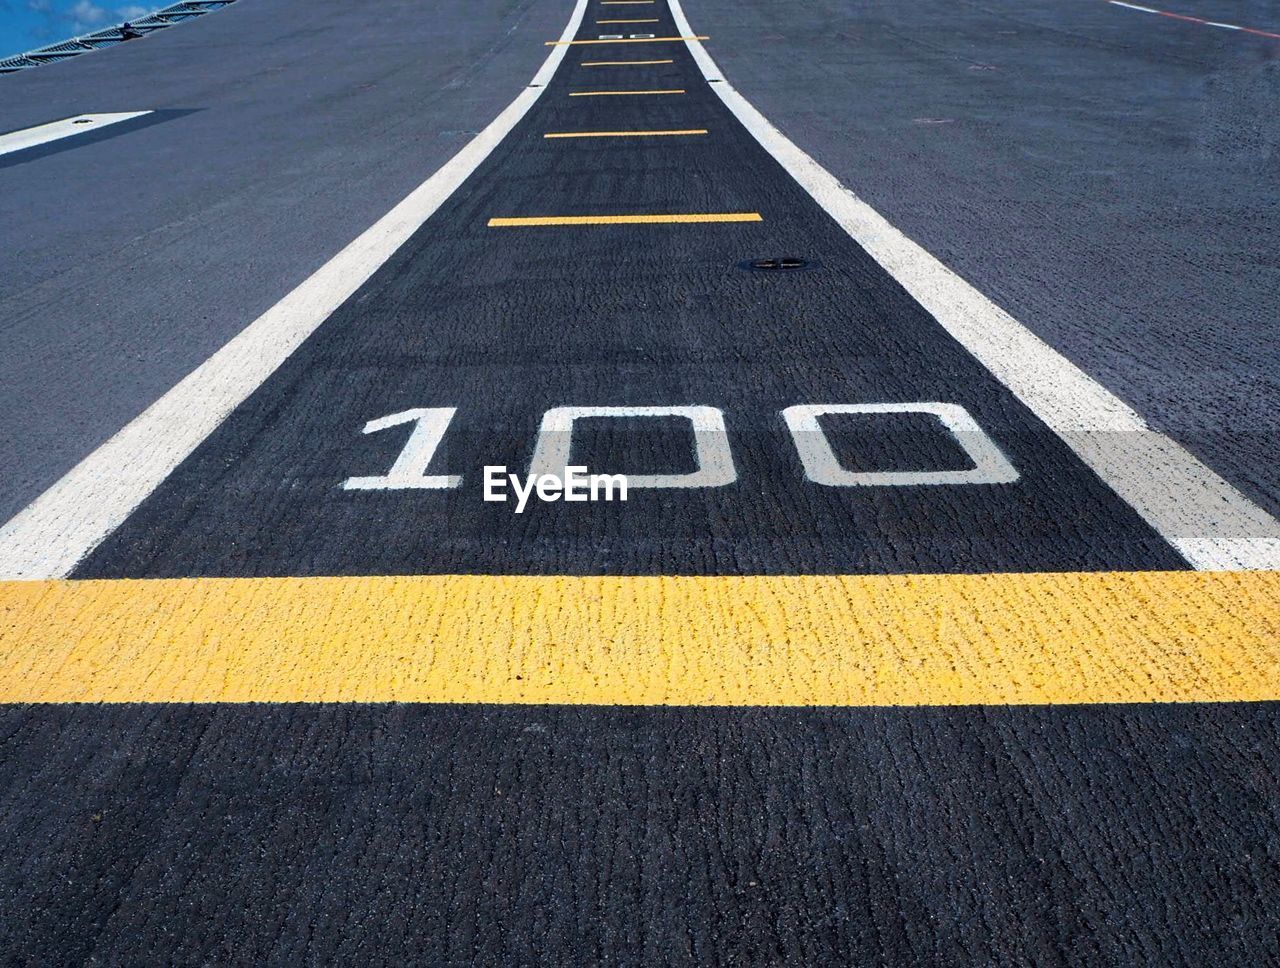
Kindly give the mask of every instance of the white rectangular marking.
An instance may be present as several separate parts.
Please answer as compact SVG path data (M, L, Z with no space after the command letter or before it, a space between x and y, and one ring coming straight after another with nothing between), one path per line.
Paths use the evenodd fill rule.
M412 193L84 460L0 529L0 580L63 578L110 533L265 380L420 227L494 149L537 100L569 48L555 45L531 82L496 119ZM588 0L578 0L561 38L566 42L576 36Z
M1019 479L1019 473L963 406L944 402L897 403L793 405L781 411L809 480L820 485L838 487L967 485L988 485L1012 483ZM842 466L818 420L820 416L837 414L880 415L900 413L929 414L938 420L975 465L971 469L930 471L849 471Z
M1111 4L1139 11L1153 13L1159 13L1155 9L1124 2L1121 0L1108 0Z
M694 405L690 406L562 406L549 409L544 413L529 470L530 476L563 475L568 471L574 422L578 419L596 417L632 418L673 416L687 419L693 430L697 470L686 473L643 475L625 474L628 488L705 488L725 486L734 482L737 478L722 411L712 406Z
M957 340L1197 570L1280 570L1280 524L1172 439L1148 427L1142 417L915 242L904 235L774 127L729 83L693 32L678 0L667 0L679 31L700 69L720 98L756 139L827 212Z
M152 113L151 109L142 111L78 115L45 124L0 135L0 156L81 134L85 134L121 122Z

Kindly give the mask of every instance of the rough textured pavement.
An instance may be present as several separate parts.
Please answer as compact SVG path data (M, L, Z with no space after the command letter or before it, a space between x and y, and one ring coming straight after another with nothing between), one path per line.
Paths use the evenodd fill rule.
M783 5L762 0L690 0L689 14L730 79L772 122L897 226L1275 514L1280 511L1280 354L1275 352L1275 306L1280 294L1280 119L1272 108L1280 97L1280 41L1192 24L1088 0L920 0L911 3L829 0ZM1144 5L1280 32L1276 6L1266 0Z
M1277 960L1277 711L1277 574L1195 575L1170 546L848 237L736 123L679 44L573 47L540 101L456 194L64 581L0 586L0 951L12 962L418 962L440 964L1265 963ZM63 450L22 463L36 492L280 294L435 168L386 135L357 133L368 112L425 140L446 111L485 124L478 102L414 113L412 31L456 41L460 64L500 43L498 24L542 18L487 76L495 114L533 72L568 10L498 11L474 29L404 9L399 32L330 12L292 43L365 52L391 35L403 72L365 94L336 153L386 152L355 211L299 170L273 210L274 172L247 170L224 231L272 232L243 213L265 205L298 245L270 243L275 273L189 275L191 304L224 320L187 348L171 280L138 296L153 315L141 331L176 355L131 371L56 334L84 319L61 306L40 323L31 291L68 285L73 236L23 254L16 327L71 369L102 370L65 389L20 351L29 394L60 414L51 386L95 415ZM549 407L608 404L718 407L734 476L716 487L638 491L623 505L539 505L523 515L478 500L481 463L526 464ZM915 402L961 405L1017 474L992 483L851 489L815 484L778 414L796 403ZM897 220L913 164L926 173L901 226L947 258L998 259L1003 245L963 234L943 176L980 149L918 159L891 118L867 115L848 155L822 159L839 137L796 138ZM824 418L823 432L845 468L964 470L962 443L919 412L880 419ZM686 474L697 468L687 420L613 416L574 425L573 456L635 474ZM56 193L43 168L186 150L181 124L227 125L221 109L171 101L183 114L0 170L23 177L23 200ZM367 421L413 408L458 408L427 471L464 476L460 488L345 491L344 479L384 473L406 445L407 427L362 434ZM688 10L731 78L755 99L751 73L823 71L829 38L814 35L807 66L777 53L820 7L743 7L743 18L770 16L755 62L717 37L714 8ZM1079 327L1064 350L1109 356L1095 374L1121 392L1158 386L1122 356L1153 342L1128 317ZM491 227L488 220L625 212L759 215L759 221ZM916 33L895 29L843 44L909 78ZM288 130L238 141L236 150L315 165L328 151ZM1014 263L988 290L1052 340L1055 316L1018 302L1031 261ZM589 3L580 38L618 10L675 33L666 5ZM258 265L254 256L193 213L187 245ZM1028 9L1071 38L1099 17L1085 4ZM544 134L637 129L707 131L650 140L545 139ZM790 275L748 272L741 261L798 254L820 265ZM962 202L984 213L1029 191L1015 166L1003 167L1007 193ZM1236 483L1258 484L1262 466L1204 449ZM98 318L120 340L133 324L112 289ZM192 32L283 5L246 3L190 26ZM289 106L302 121L343 101L330 90ZM331 72L296 67L317 84L376 62L365 56ZM947 21L953 35L993 13L966 6ZM877 170L870 189L839 168L843 156ZM620 52L671 63L590 67ZM1008 124L1019 112L984 92L984 110ZM840 16L885 18L887 5L852 6ZM571 96L604 89L678 91L682 94ZM146 54L146 43L65 66ZM786 128L796 120L760 95L758 105ZM843 78L811 103L832 113ZM1079 65L1056 47L1027 59ZM1019 223L1010 246L1051 227ZM908 140L964 125L906 127ZM46 450L33 423L19 448ZM1066 313L1047 281L1037 298ZM1110 70L1132 72L1124 46Z
M88 112L157 109L177 115L144 126L107 129L110 138L86 145L67 140L57 153L9 156L0 171L0 323L5 348L0 363L7 431L0 438L0 519L10 517L337 252L458 151L526 85L546 54L540 43L562 30L567 8L552 0L444 0L429 7L403 0L353 7L333 0L252 0L124 46L4 78L0 90L0 132Z
M6 953L35 963L55 951L67 962L329 962L468 964L937 964L1261 964L1274 960L1276 717L1273 706L1194 706L1042 709L720 710L533 707L72 707L5 713Z

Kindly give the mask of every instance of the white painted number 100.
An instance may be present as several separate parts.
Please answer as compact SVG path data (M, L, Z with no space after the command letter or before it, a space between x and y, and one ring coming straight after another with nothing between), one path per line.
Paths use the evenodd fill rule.
M836 487L1001 484L1015 482L1020 475L1000 449L962 406L946 402L790 406L781 412L807 477L814 484ZM563 474L570 458L574 422L583 418L630 418L679 417L688 421L693 432L696 469L686 473L628 476L629 488L683 488L724 486L738 479L722 411L710 406L597 407L566 406L549 409L543 416L530 465L530 474ZM962 470L850 471L842 467L819 421L820 416L848 414L886 416L905 413L929 415L938 421L965 453L972 466ZM413 431L392 466L384 475L347 478L342 485L347 490L445 489L460 487L462 475L427 474L428 468L456 412L456 408L414 408L367 422L363 428L365 435L412 423Z

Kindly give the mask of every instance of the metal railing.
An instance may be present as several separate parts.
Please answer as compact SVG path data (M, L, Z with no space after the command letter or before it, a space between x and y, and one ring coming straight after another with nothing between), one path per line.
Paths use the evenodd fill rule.
M123 23L15 55L0 58L0 74L20 72L45 64L68 59L105 47L110 47L203 15L236 2L238 0L181 0L127 23L133 32L127 34Z

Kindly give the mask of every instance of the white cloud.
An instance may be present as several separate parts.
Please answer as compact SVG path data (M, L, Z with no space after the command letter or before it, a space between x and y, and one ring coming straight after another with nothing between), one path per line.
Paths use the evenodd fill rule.
M106 21L109 17L108 11L89 0L79 0L68 10L68 16L79 24L93 25Z
M16 0L0 0L0 9L22 6L36 16L30 34L42 44L56 42L127 20L136 20L164 5L164 0L147 5L135 3L122 3L118 0Z

